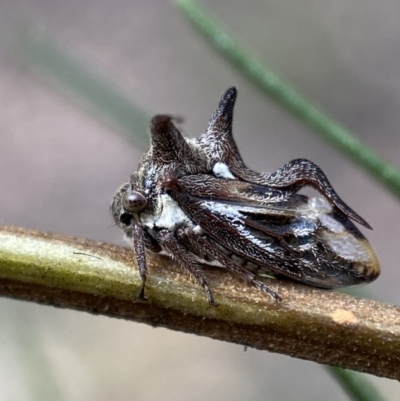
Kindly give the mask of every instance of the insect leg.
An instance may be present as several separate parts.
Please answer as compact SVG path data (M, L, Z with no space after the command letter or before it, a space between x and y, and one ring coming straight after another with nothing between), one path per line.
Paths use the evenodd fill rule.
M134 225L132 232L133 246L135 253L140 275L142 280L142 286L138 297L143 300L146 300L145 293L145 285L147 277L147 268L145 250L145 234L143 230L139 225Z
M257 279L256 275L244 267L235 264L229 257L224 254L214 246L212 244L209 240L202 237L194 233L192 229L185 227L181 227L176 230L176 235L178 239L187 244L190 249L200 249L217 261L229 272L238 276L243 279L243 280L252 284L257 288L271 296L276 301L281 301L281 297L267 286L261 281Z
M178 241L170 231L166 230L162 230L159 234L158 242L167 249L170 253L179 263L184 269L188 271L205 290L206 292L208 301L210 305L215 306L219 305L215 301L212 293L209 287L205 276L202 271L201 267L196 263L192 257L182 245Z

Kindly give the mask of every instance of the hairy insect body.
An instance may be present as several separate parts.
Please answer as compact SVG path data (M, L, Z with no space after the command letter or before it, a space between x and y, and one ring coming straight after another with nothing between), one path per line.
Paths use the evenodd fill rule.
M157 210L154 214L151 213L145 214L140 218L140 222L150 230L158 230L167 229L173 231L179 226L184 225L193 228L194 224L188 217L179 207L175 201L167 194L161 194L158 205Z
M236 88L229 88L223 96L206 132L197 139L184 139L169 115L153 117L150 129L151 147L140 164L137 172L116 193L111 206L112 217L125 233L134 249L143 285L140 295L143 299L147 272L145 249L155 252L166 251L205 288L210 304L215 302L200 263L207 263L219 266L251 283L277 300L281 298L260 279L259 273L286 277L320 288L335 288L373 281L381 272L376 256L368 242L351 220L370 228L366 222L340 199L319 167L306 159L292 160L274 173L257 173L248 169L242 160L232 135L233 108L236 97ZM310 186L320 192L321 196L310 198L298 193L303 186Z

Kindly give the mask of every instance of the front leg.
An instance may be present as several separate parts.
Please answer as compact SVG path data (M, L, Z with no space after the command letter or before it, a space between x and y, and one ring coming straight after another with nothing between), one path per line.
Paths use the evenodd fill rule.
M327 198L330 202L351 219L371 230L371 227L365 220L349 207L338 195L331 185L323 171L314 163L306 159L296 159L289 162L273 173L256 173L247 168L242 165L237 164L230 166L233 174L246 181L275 188L279 188L292 189L297 192L302 188L306 186L310 186L318 191Z
M132 234L133 246L136 257L137 262L140 276L142 281L141 289L138 297L143 300L147 300L145 293L145 285L147 277L147 267L145 249L145 233L142 227L138 225L134 225L132 230Z

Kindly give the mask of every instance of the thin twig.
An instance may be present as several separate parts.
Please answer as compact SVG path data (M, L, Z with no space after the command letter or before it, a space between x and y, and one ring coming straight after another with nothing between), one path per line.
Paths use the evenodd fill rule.
M137 299L141 284L139 275L134 267L132 251L118 246L8 227L0 227L0 295L51 305L132 320L148 324L200 335L284 354L325 364L343 367L400 380L400 308L335 292L320 290L289 282L270 280L270 287L282 296L283 302L276 303L263 293L227 275L222 269L207 269L219 307L210 307L202 290L168 258L155 255L149 257L150 274L147 287L148 302L144 302Z

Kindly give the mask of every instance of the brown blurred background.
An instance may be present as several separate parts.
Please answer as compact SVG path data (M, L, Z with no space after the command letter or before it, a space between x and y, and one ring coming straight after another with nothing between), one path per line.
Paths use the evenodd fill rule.
M166 112L185 117L184 129L187 136L197 136L203 131L223 91L230 85L238 85L239 94L235 115L234 132L245 161L257 171L272 171L294 158L306 157L321 165L342 198L366 219L375 229L367 234L380 256L383 276L366 288L375 299L399 304L400 260L399 232L400 222L400 203L371 178L269 100L211 49L169 1L87 0L1 0L0 8L0 223L66 234L122 244L122 236L108 215L108 206L115 190L135 169L143 151L119 133L117 128L90 112L86 104L70 90L46 79L46 72L36 74L22 59L15 36L28 23L56 40L63 49L150 114ZM39 400L209 400L347 400L346 396L324 369L315 364L242 347L133 323L0 298L0 401ZM209 0L202 2L233 32L240 42L246 44L266 63L382 155L399 167L400 134L400 2L393 0L301 1ZM400 386L393 381L371 378L389 400L399 400Z

